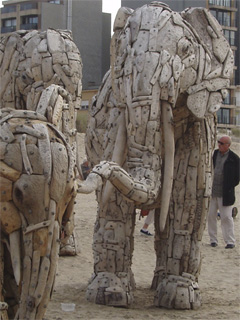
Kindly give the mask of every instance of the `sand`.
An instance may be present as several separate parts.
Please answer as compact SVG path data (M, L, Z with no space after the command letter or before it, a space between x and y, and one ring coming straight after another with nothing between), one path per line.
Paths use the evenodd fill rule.
M154 237L141 236L139 232L143 224L143 219L136 218L135 239L135 247L132 267L135 277L137 288L134 294L135 300L132 306L128 308L109 307L102 305L96 305L87 301L85 297L85 293L89 279L93 271L92 241L97 205L95 194L84 195L80 194L77 195L75 211L76 235L79 253L73 257L60 257L54 291L45 316L46 320L74 320L78 319L93 320L105 320L133 319L138 320L163 319L184 319L188 320L197 319L205 320L209 319L216 320L221 319L240 320L240 249L240 184L236 189L237 199L235 205L238 209L239 213L235 220L236 247L232 249L225 249L225 244L223 240L219 221L218 220L219 234L219 245L215 248L210 247L207 227L204 232L202 244L202 265L199 283L202 299L202 307L197 310L171 310L155 307L153 303L154 291L150 290L155 264ZM63 311L61 303L74 303L75 311ZM240 143L233 143L232 150L240 155ZM81 133L81 140L82 150L84 150L83 143L84 137ZM150 224L149 231L154 232L154 226ZM84 152L81 156L82 161L85 157Z

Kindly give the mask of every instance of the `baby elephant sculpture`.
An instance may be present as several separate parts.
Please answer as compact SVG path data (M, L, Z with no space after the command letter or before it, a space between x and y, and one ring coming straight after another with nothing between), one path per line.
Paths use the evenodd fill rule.
M31 31L21 31L13 33L1 39L1 80L0 139L0 189L1 193L0 208L1 235L0 266L0 295L2 319L43 319L53 288L58 259L61 236L66 240L72 233L74 225L73 215L74 199L77 193L76 174L76 134L75 123L77 106L80 102L82 69L80 54L68 31L50 30L45 32Z
M102 86L92 103L90 120L86 136L86 150L93 168L86 182L79 184L79 192L90 192L97 189L97 198L99 205L93 240L94 262L94 273L87 290L87 300L100 304L119 306L128 306L133 300L134 279L131 269L133 249L133 237L135 221L135 208L150 209L155 208L155 237L156 267L151 288L156 289L155 305L168 308L185 309L198 308L201 302L198 280L201 263L200 249L211 189L211 174L212 170L211 157L214 145L216 124L215 113L220 107L222 100L226 97L234 62L232 52L217 21L206 9L200 8L187 9L180 13L174 12L162 2L153 2L134 11L128 8L121 8L116 16L111 44L111 68L103 80Z

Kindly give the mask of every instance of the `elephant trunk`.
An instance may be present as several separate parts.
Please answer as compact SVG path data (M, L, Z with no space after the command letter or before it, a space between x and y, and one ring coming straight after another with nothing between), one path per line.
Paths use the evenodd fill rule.
M173 118L171 105L168 102L164 101L162 103L162 113L163 125L164 143L165 147L164 160L164 169L162 189L161 198L161 208L159 222L160 231L163 232L166 222L168 212L173 181L174 163L175 144L174 137Z

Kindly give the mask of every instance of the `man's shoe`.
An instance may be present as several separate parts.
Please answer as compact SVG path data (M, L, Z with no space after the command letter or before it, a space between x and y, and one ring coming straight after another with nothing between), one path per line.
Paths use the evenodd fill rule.
M147 236L153 236L153 234L151 234L147 229L146 231L142 229L141 228L140 233Z
M233 244L227 244L225 248L226 249L232 249L236 246Z
M217 247L219 245L217 243L213 242L209 245L211 245L211 247Z

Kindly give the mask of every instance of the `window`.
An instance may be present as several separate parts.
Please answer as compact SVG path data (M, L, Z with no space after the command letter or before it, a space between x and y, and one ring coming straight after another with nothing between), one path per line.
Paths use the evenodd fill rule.
M23 17L22 18L22 23L25 24L34 24L38 23L38 16L25 16Z
M16 18L11 18L13 19L4 19L3 22L3 27L15 27L16 25Z
M217 13L217 19L220 25L221 25L225 24L223 22L223 12L219 11L215 13Z
M225 26L229 26L230 28L231 24L231 16L230 12L224 12L223 15L223 25Z
M60 4L62 2L59 0L52 0L48 1L49 3Z
M230 43L233 47L235 44L235 32L234 31L230 31Z
M16 31L16 18L13 18L9 19L3 19L2 22L1 33L5 33L12 32Z
M235 26L235 20L232 19L232 22L231 19L231 12L227 12L222 10L223 9L211 9L210 11L212 15L216 18L220 25L224 26L229 27Z
M209 5L214 5L218 6L231 7L231 0L209 0Z
M231 110L222 108L220 109L219 109L217 113L218 123L223 124L230 124L230 111Z
M225 99L224 98L223 104L230 105L230 95L229 93Z
M225 37L228 41L231 46L234 46L235 44L235 32L233 31L228 30L224 30L224 35Z
M21 21L21 23L20 28L22 29L29 30L34 29L38 29L38 16L36 15L29 15L27 16L22 16Z
M210 10L210 12L217 20L217 12L214 10Z

